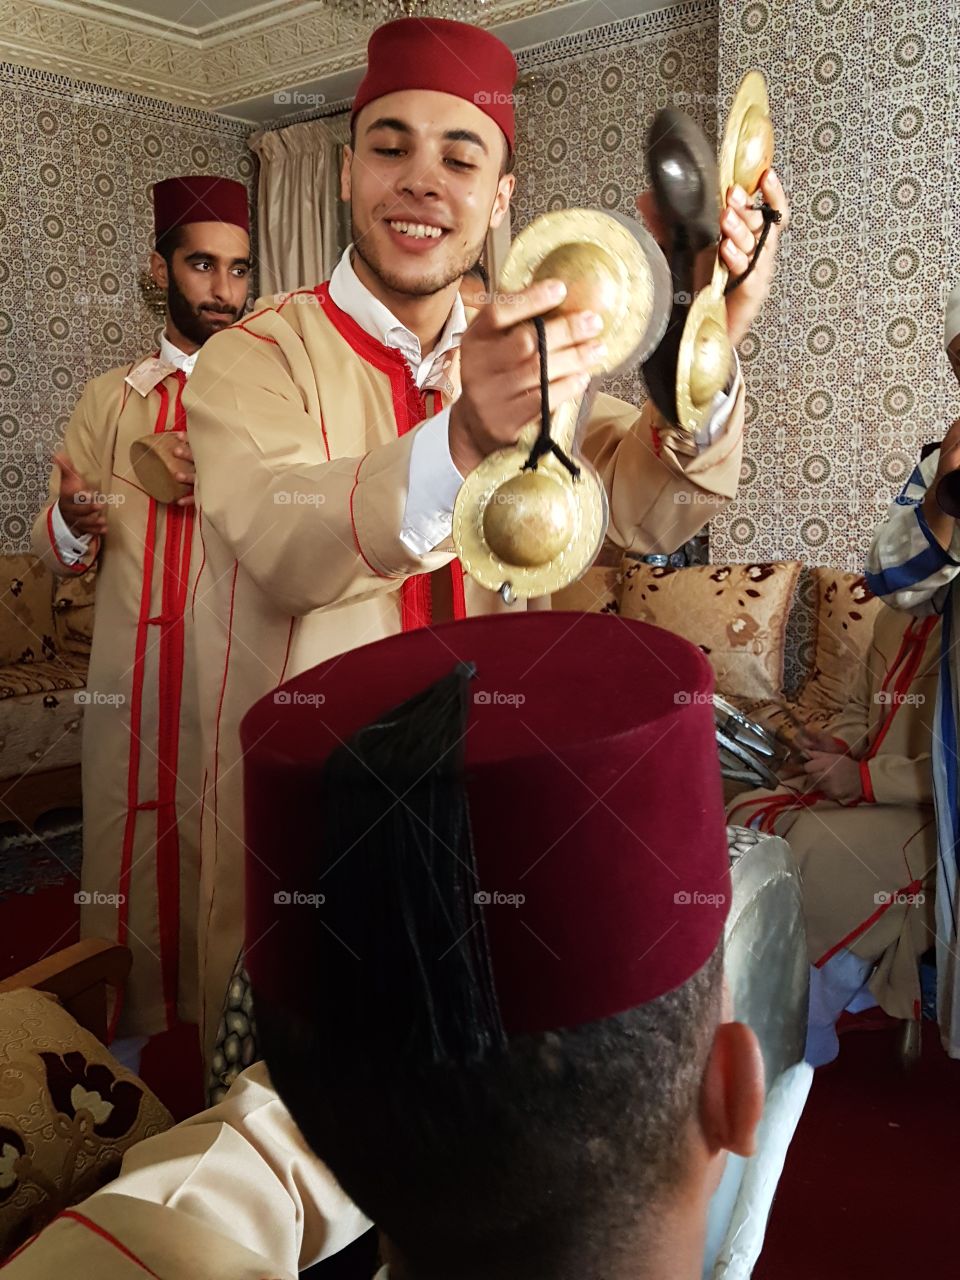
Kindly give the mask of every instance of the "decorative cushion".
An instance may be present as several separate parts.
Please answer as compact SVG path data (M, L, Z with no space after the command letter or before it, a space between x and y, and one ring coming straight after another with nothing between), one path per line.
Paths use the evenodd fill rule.
M80 760L83 704L77 696L84 687L88 661L78 655L69 654L50 662L23 664L0 668L0 779L18 777L30 771L40 774L47 771L78 764Z
M52 605L58 648L62 652L89 654L92 640L97 567L95 562L85 573L56 580Z
M171 1127L173 1118L144 1084L114 1060L107 1050L63 1009L53 996L29 988L0 994L0 1258L7 1255L64 1209L84 1198L117 1175L123 1153L138 1141Z
M801 565L797 561L735 565L709 565L680 568L654 567L624 558L621 616L643 620L679 634L700 647L714 667L717 692L726 697L758 701L781 696L786 624Z
M0 666L12 663L27 663L50 659L57 653L52 609L53 576L38 559L28 554L0 556Z
M872 595L863 575L837 571L826 566L812 569L817 601L817 631L813 673L802 688L797 700L797 710L803 720L811 723L830 718L846 706L859 669L871 645L877 612L883 607L882 601Z

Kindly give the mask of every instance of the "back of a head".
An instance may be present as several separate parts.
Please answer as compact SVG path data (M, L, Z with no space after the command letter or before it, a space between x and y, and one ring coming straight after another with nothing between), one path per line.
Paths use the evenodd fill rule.
M451 1280L453 1258L457 1276L548 1276L563 1280L601 1274L612 1247L639 1248L660 1204L684 1181L704 1066L721 1010L722 943L705 965L680 987L626 1013L571 1029L510 1038L506 1049L473 1066L434 1066L410 1072L394 1061L391 1044L383 1043L381 1065L336 1054L342 1074L332 1079L323 1068L332 1030L271 1007L258 1007L258 1027L272 1079L311 1148L327 1164L346 1191L391 1241L416 1280Z
M386 640L297 677L282 708L264 699L244 720L246 794L248 959L262 1049L274 1082L309 1144L390 1242L390 1280L561 1280L609 1274L614 1254L638 1255L667 1209L701 1212L705 1168L717 1143L705 1140L698 1102L720 1019L723 930L729 902L729 864L707 662L693 646L653 627L587 615L577 626L580 657L562 647L570 623L559 613L479 619ZM697 785L678 806L667 782L692 773ZM630 665L635 680L610 697L617 672ZM275 895L277 876L297 891ZM322 719L305 709L323 703Z

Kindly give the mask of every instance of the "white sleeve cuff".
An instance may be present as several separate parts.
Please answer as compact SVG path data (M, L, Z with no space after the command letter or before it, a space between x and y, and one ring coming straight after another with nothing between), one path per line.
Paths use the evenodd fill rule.
M52 509L51 523L53 535L56 541L56 549L61 559L67 564L74 564L79 562L87 552L91 541L91 535L76 536L72 534L59 509L59 504L55 503Z
M738 354L733 350L735 370L730 389L725 392L716 393L710 415L704 424L704 429L696 436L696 443L700 450L707 448L719 438L726 426L734 407L742 380L742 375Z
M464 479L451 458L449 443L449 406L419 427L411 450L407 494L400 540L415 555L424 556L450 536L454 503Z

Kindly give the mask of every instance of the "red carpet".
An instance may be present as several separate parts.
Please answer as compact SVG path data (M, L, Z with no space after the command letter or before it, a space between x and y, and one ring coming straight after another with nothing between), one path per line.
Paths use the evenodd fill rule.
M919 1066L907 1074L898 1066L895 1033L881 1031L844 1034L838 1062L818 1071L778 1188L763 1254L754 1273L754 1280L881 1280L906 1275L920 1280L956 1274L955 1248L949 1236L956 1200L957 1154L960 1148L960 1061L951 1061L941 1049L936 1026L925 1022L923 1050Z

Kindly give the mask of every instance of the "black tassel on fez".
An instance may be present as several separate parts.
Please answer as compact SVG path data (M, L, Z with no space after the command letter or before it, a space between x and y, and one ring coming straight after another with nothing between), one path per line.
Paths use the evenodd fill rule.
M470 681L475 672L474 664L460 663L450 674L363 729L331 754L323 770L320 812L329 864L318 883L326 898L320 914L328 931L317 976L319 1007L329 1012L340 1035L367 1059L371 1071L420 1066L477 1062L506 1043L496 998L481 907L474 900L479 887L470 827L464 772Z

